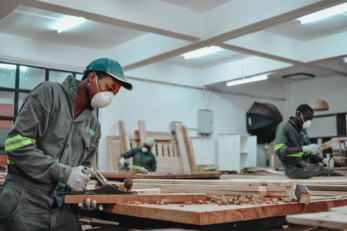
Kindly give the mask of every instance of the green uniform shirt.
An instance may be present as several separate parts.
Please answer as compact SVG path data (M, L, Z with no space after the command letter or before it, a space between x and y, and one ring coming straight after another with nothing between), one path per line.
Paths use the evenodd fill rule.
M145 152L147 153L142 152L141 148L135 148L125 153L124 154L124 158L133 158L133 169L137 170L143 167L150 171L155 171L156 169L156 161L155 157L152 153L151 151Z
M289 120L278 125L276 132L275 146L274 149L277 155L280 159L285 169L285 173L291 175L292 173L297 167L302 168L301 163L307 160L311 153L300 152L294 154L286 155L286 151L287 147L299 147L310 144L310 142L306 130L298 128L294 123L294 119L292 116Z

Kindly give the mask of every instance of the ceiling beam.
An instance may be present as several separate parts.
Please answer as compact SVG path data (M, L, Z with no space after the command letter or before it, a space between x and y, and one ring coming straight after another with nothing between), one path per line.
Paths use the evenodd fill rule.
M0 20L7 16L9 14L16 9L19 5L19 1L15 0L10 0L12 1L6 0L0 0Z
M72 1L68 0L62 0L58 1L52 0L20 0L22 5L59 13L83 17L93 21L122 27L152 33L158 34L188 41L194 41L199 40L202 33L202 17L200 13L187 9L162 2L149 0L143 0L139 1L133 0L103 0L102 4L97 0L76 0ZM161 18L166 20L159 20Z
M290 21L305 15L342 3L347 1L347 0L330 0L328 1L321 1L292 10L288 10L288 12L253 23L234 30L223 33L207 39L203 39L197 42L194 42L189 45L158 54L143 60L135 62L124 67L125 70L129 70L137 68L157 62L165 60L202 47L209 46L222 43L223 42L232 39L261 30ZM270 4L267 8L271 8ZM247 12L244 13L247 15Z

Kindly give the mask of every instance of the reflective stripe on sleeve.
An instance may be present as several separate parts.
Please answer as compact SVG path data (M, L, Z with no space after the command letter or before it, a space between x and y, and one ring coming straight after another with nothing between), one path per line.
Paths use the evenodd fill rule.
M36 142L36 140L26 137L24 137L20 135L16 135L16 136L6 139L5 146L5 150L6 152L9 151L23 147L31 144L35 144Z

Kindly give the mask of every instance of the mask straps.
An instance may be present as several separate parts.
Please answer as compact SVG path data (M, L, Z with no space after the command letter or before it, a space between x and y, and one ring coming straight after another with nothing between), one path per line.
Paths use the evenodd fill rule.
M300 112L301 118L303 122L304 124L305 122L305 120L303 118L302 112Z
M98 80L97 82L98 78L98 77L95 73L96 79L96 83L98 91L98 93L100 93L98 85Z

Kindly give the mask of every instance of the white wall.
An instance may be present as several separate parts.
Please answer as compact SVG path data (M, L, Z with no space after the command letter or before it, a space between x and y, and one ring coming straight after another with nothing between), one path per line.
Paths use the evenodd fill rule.
M268 100L210 92L189 88L132 80L134 84L134 90L130 92L122 89L110 107L100 110L99 114L102 127L102 136L99 147L99 168L105 171L108 167L107 158L107 153L106 136L119 134L117 122L121 119L126 122L128 132L131 136L135 130L138 130L137 120L142 120L146 121L146 129L149 131L170 131L170 123L173 121L180 121L189 128L197 128L197 111L200 109L208 109L213 111L213 120L214 124L212 137L205 139L193 139L193 143L197 164L213 164L217 163L218 144L218 133L237 133L246 134L246 112L256 100L258 102L271 103L277 106L282 113L286 113L286 106L285 101ZM275 91L279 97L284 97L285 88L283 84L276 84L267 82L265 92L263 85L261 89L264 94L275 86L283 86ZM263 146L258 146L258 161L260 166L265 166L266 162L265 154L263 150ZM250 84L254 92L258 86ZM196 136L196 132L190 131L191 136Z
M329 111L315 112L315 115L324 114L329 114L341 112L347 112L347 105L346 101L347 97L347 77L339 76L335 75L330 77L320 78L316 80L309 80L294 82L289 85L289 102L291 115L294 115L296 109L299 105L304 104L309 104L310 101L315 99L320 98L326 101L329 105ZM312 121L312 126L308 129L308 133L310 137L332 136L336 135L336 122L335 117L327 117L325 118L317 118Z
M316 112L315 115L342 112L347 112L347 106L346 102L347 96L347 77L335 75L330 77L320 78L316 80L309 80L299 81L289 84L289 95L290 111L293 116L298 105L304 104L308 104L312 100L320 98L326 101L329 105L329 111L320 112Z

